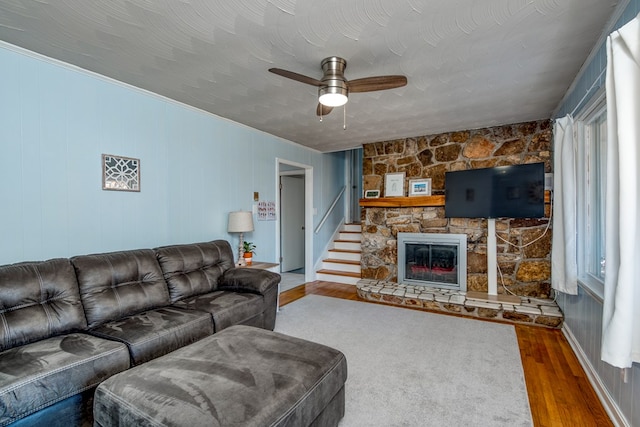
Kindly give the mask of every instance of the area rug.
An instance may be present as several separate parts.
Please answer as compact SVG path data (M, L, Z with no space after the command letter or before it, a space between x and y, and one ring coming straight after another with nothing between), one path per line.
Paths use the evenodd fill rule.
M348 374L346 385L346 413L339 427L386 426L533 426L515 330L513 326L362 302L313 295L309 295L283 307L277 317L275 331L331 346L343 352L347 358Z

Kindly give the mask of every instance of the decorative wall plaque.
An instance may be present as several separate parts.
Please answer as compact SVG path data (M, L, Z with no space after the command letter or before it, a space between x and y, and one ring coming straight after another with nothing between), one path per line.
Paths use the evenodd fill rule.
M102 155L103 173L103 190L125 191L140 192L140 159L104 154Z
M258 221L272 221L276 220L276 205L274 201L260 201L258 204L258 218L257 216Z

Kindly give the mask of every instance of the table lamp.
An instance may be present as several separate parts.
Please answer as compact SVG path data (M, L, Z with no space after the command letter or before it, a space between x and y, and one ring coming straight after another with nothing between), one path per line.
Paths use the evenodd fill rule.
M243 233L246 232L254 231L253 216L251 211L233 211L229 213L228 224L228 232L233 233L240 233L239 238L238 260L237 265L244 265L243 252L244 252L243 247L244 238Z

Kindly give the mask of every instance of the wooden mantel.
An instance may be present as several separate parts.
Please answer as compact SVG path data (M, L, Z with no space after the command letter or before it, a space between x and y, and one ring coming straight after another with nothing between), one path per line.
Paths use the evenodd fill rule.
M433 196L398 197L384 197L372 199L363 198L359 200L359 205L362 207L387 207L391 208L400 207L423 207L444 206L445 202L445 195L435 195ZM545 203L550 203L551 196L549 191L545 191Z
M360 206L365 207L413 207L436 206L444 206L445 199L445 195L435 195L433 196L398 197L384 197L372 199L364 198L359 200Z

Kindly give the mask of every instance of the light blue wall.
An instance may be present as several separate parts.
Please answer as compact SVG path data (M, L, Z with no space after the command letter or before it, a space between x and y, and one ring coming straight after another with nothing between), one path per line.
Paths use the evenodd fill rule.
M226 232L228 211L252 208L254 191L259 192L261 200L276 201L276 157L312 166L314 170L314 206L320 214L313 218L316 225L344 183L344 153L324 154L256 130L183 105L6 45L0 45L0 230L0 264L100 252L151 247L168 244L204 241L219 238L230 240L235 248L237 237ZM102 153L141 158L141 193L102 191L101 158ZM276 222L272 221L255 221L256 231L247 235L259 248L262 261L275 261ZM326 232L314 237L314 261L320 256L319 249L326 245Z
M579 288L579 294L575 296L563 294L559 294L558 302L565 315L565 326L575 338L583 354L629 424L633 426L640 426L640 365L634 364L631 370L628 383L622 382L620 370L612 367L600 360L600 350L602 339L602 301L588 293L583 288ZM578 112L605 83L605 74L601 72L606 69L606 47L604 43L597 47L597 52L592 61L587 65L583 74L578 80L573 91L565 96L565 100L558 110L557 117L561 117L574 111ZM639 14L640 10L640 0L631 0L612 30L619 28Z
M321 166L323 180L319 192L314 194L315 198L320 198L326 202L323 209L318 209L318 214L315 219L314 224L314 230L317 225L325 214L344 186L346 181L345 170L345 152L327 153ZM345 220L345 195L343 194L340 198L337 204L314 239L314 254L322 254L327 244L335 231ZM318 204L314 199L314 205Z

